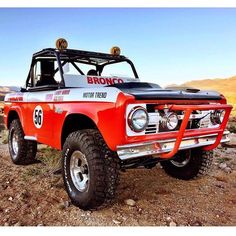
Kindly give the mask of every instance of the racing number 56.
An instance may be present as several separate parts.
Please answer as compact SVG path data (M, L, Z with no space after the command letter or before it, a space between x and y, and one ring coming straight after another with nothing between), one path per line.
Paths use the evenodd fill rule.
M41 121L42 121L41 117L42 115L42 111L41 110L37 110L36 108L34 115L34 122L37 126L37 124L40 125L41 125Z
M41 127L43 123L43 112L42 107L38 105L38 106L35 107L33 114L33 120L34 124L36 127L37 128L41 128Z

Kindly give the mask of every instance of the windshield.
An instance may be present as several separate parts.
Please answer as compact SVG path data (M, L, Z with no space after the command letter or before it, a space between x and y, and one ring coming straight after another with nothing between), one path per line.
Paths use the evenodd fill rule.
M139 79L135 77L134 73L131 66L127 61L123 61L115 62L110 63L99 58L96 64L92 63L90 64L86 62L72 61L65 60L61 61L63 72L65 84L66 87L78 87L105 86L120 83L139 81ZM61 73L55 73L55 78L58 81Z
M102 65L104 64L90 64L73 61L62 61L62 66L64 74L83 75L87 75L108 76L115 76L126 77L135 78L132 68L128 62L124 61L108 64Z

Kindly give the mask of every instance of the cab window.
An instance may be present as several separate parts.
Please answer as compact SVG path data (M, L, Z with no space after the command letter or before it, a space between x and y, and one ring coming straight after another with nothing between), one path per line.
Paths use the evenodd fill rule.
M58 85L61 81L61 77L57 75L59 75L59 70L55 69L57 68L56 63L57 65L57 62L53 60L47 60L41 60L37 61L32 69L31 74L31 87L38 87L43 86Z

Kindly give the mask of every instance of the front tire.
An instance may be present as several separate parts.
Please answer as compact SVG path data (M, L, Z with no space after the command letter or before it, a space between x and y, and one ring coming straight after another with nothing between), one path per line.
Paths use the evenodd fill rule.
M31 164L37 162L35 158L37 151L37 142L33 141L28 141L24 139L24 132L22 128L21 123L19 119L16 119L11 122L9 129L8 141L9 151L12 160L14 164L21 165L26 165Z
M63 177L66 189L67 192L73 204L84 210L95 209L104 204L111 201L114 198L119 179L119 159L106 145L100 133L96 130L83 130L71 133L66 140L63 149Z
M172 160L164 161L161 162L161 165L167 174L178 179L188 180L192 179L206 175L209 171L212 165L213 157L213 151L205 151L199 148L195 148L197 149L183 150L185 151L179 151L176 155Z

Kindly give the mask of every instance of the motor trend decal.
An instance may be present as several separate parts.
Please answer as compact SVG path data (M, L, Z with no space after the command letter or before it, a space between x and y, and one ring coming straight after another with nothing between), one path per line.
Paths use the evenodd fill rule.
M95 92L97 93L91 92L86 92L84 93L83 94L83 98L106 98L107 96L107 92Z

